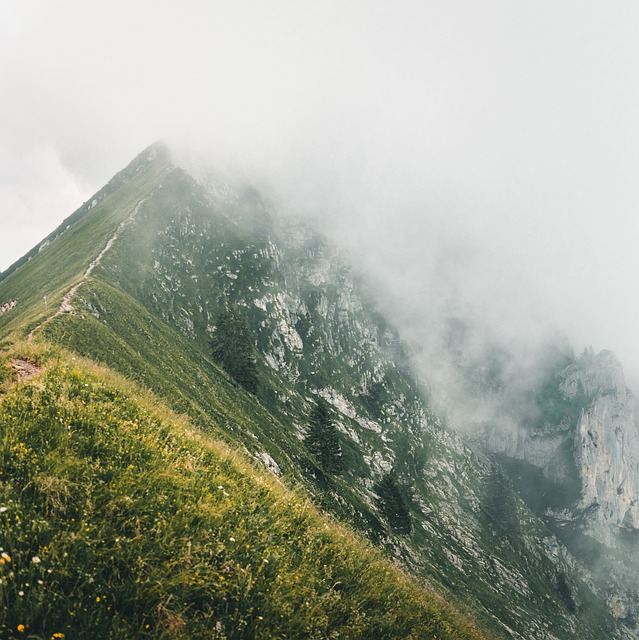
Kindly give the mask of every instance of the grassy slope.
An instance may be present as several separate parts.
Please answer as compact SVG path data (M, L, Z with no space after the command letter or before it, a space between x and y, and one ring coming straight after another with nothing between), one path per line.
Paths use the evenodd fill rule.
M163 408L160 401L101 368L30 347L28 356L45 364L45 372L32 381L15 385L5 380L0 410L0 509L2 558L0 573L1 638L23 637L124 638L482 638L478 632L443 601L381 557L380 553L316 510L308 502L229 449L194 430L186 420Z
M17 299L16 308L0 317L0 335L6 338L10 335L23 337L48 315L44 299L46 295L49 313L55 310L72 284L80 280L90 263L102 250L119 225L133 210L140 201L148 196L154 187L156 181L166 170L168 162L158 162L144 165L141 170L130 176L125 189L120 189L105 198L67 230L62 233L42 251L34 255L23 268L14 271L3 278L0 305Z

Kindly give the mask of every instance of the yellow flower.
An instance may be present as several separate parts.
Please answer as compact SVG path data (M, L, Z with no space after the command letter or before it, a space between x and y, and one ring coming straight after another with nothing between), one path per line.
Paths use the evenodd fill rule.
M25 630L25 625L21 624L18 624L17 627L18 632L23 633Z

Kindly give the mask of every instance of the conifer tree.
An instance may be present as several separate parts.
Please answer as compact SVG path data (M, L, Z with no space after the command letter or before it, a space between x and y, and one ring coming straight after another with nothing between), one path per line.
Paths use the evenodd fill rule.
M251 393L256 394L258 387L258 380L256 360L257 355L251 331L246 320L236 306L225 304L222 308L216 320L216 329L211 340L212 356L227 372L235 381Z
M328 404L323 398L318 398L317 402L310 415L308 433L305 442L310 452L315 456L323 470L327 473L339 474L342 468L341 450L338 431L330 415Z
M484 487L482 506L487 517L500 534L512 538L518 533L519 527L514 491L509 480L497 466L493 465L488 474Z
M555 586L560 599L570 613L573 614L578 610L570 588L566 579L566 575L562 572L559 572L556 579Z
M408 505L399 485L393 472L385 474L375 485L375 490L379 497L379 505L392 531L401 534L409 534L412 530L412 522Z

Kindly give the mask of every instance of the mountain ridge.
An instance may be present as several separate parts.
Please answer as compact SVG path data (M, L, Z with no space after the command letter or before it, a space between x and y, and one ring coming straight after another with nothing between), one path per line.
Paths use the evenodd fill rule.
M103 188L98 191L69 216L48 235L23 256L0 273L0 282L36 255L89 212L95 206L133 176L135 172L143 168L145 161L164 155L168 160L169 150L167 145L160 140L148 147L143 151L123 169L114 175Z
M385 548L391 557L473 610L482 624L509 638L632 637L631 632L616 621L589 588L589 575L520 500L512 502L520 530L508 538L485 513L488 464L470 451L430 408L428 398L410 374L397 332L357 292L350 265L341 252L302 223L280 222L254 189L218 188L218 198L161 154L151 157L144 151L130 176L79 216L55 241L14 271L2 275L0 302L15 298L17 305L0 318L0 335L6 342L33 332L34 341L46 340L104 364L168 399L200 428L236 446L302 486L316 502ZM239 389L211 359L208 343L223 299L239 306L255 335L262 386L256 397ZM344 473L334 477L323 472L304 447L305 423L315 397L328 399L340 433ZM374 484L391 471L397 479L415 527L409 537L394 534L385 521ZM43 283L53 307L58 309L74 286L69 308L52 317L30 289L38 263L53 260L68 246L83 248L82 259L66 266L58 280ZM243 424L232 417L241 406Z

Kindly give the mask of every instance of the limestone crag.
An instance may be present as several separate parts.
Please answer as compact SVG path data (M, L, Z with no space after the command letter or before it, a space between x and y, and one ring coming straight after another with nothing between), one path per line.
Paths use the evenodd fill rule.
M639 495L639 433L637 429L635 410L635 398L626 386L622 367L611 352L604 351L596 355L587 352L577 364L570 367L562 386L566 393L574 393L580 384L593 400L589 408L583 412L574 434L574 455L582 483L581 497L577 508L588 511L589 533L604 543L610 544L611 527L639 528L639 512L637 506Z

